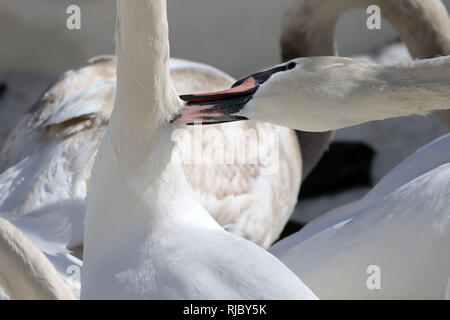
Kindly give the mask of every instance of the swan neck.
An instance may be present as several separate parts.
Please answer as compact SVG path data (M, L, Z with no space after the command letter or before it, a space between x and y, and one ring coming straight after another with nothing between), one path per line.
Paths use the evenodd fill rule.
M448 32L450 29L450 21L447 10L441 0L406 0L396 1L378 0L382 9L382 14L392 25L398 33L401 39L406 45L411 55L415 59L422 59L433 58L437 56L444 56L450 54L450 36ZM386 7L383 11L383 6Z
M161 232L169 230L173 224L190 218L197 213L207 216L195 200L195 196L184 174L180 162L175 160L176 155L173 151L175 145L172 139L172 126L169 121L181 105L171 85L168 66L169 54L168 27L166 13L166 0L118 0L118 45L118 84L116 102L107 131L99 148L92 174L88 194L86 223L83 279L98 262L102 261L101 253L112 247L123 248L135 248L138 242L147 236L163 239ZM92 289L94 281L83 281L84 291ZM117 249L119 255L124 253Z
M422 115L435 110L446 110L450 108L448 102L450 98L450 56L393 65L381 65L363 64L345 70L349 73L337 82L333 80L325 84L325 88L317 100L326 101L320 107L323 113L334 115L329 123L326 118L320 129L311 131L319 131L334 130L371 121L411 115ZM339 112L336 114L336 105L340 106Z
M351 9L365 9L372 5L378 5L381 9L381 15L393 25L403 42L407 45L412 57L417 59L430 58L440 55L448 55L450 51L450 36L448 32L450 25L447 10L440 0L340 0L336 1L320 0L289 0L284 19L282 42L282 54L284 60L290 60L298 57L317 56L329 56L337 54L335 39L335 26L340 16Z
M12 299L74 300L74 297L66 286L53 266L38 248L36 248L26 236L6 220L0 218L0 285L5 288Z
M166 0L117 0L116 52L118 57L116 105L112 114L113 121L119 117L123 123L128 119L133 121L133 127L143 127L138 124L158 123L158 121L166 121L175 110L176 95L170 81L169 64L170 49L169 42L169 32L167 16Z
M425 114L428 112L436 110L445 110L449 109L448 101L450 98L450 57L439 57L441 58L429 59L395 65L379 66L376 78L377 83L381 84L379 91L369 89L372 93L369 97L373 100L374 104L378 106L380 110L384 111L385 116L380 118L380 120L399 116L406 116L414 114Z

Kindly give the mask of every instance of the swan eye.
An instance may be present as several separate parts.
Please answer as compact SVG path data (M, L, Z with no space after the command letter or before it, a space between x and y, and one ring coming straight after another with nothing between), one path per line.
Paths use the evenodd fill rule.
M291 70L295 68L297 64L296 62L291 62L286 66L287 70Z

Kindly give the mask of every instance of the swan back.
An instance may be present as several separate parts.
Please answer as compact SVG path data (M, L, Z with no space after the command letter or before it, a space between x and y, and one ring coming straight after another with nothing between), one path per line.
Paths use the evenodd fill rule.
M284 262L314 290L320 298L357 299L406 299L444 299L450 272L450 260L447 253L450 239L449 199L450 181L450 159L448 151L450 144L449 134L420 149L391 172L370 192L361 200L336 209L320 217L309 224L300 232L276 244L270 251ZM372 267L380 268L381 290L370 290L367 284L371 274L367 272Z

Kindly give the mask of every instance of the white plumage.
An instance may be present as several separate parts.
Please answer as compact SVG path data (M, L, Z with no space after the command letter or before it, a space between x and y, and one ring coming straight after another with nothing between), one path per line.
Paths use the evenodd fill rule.
M67 72L55 85L50 88L25 116L7 138L0 153L0 215L12 222L25 233L39 248L45 252L73 289L75 294L79 296L80 284L74 283L67 271L68 267L75 265L81 268L83 262L68 253L67 249L74 250L81 259L84 229L85 201L92 166L98 146L108 123L114 99L116 83L116 58L111 56L103 56L92 59L82 68ZM213 128L222 132L229 130L277 130L283 143L280 147L279 175L264 175L265 163L236 165L216 164L184 164L184 169L197 197L221 225L237 235L247 238L264 247L268 247L279 236L295 205L301 177L301 159L297 140L292 130L263 123L246 123L217 125ZM231 85L233 79L215 68L199 63L176 59L171 59L170 65L173 82L180 92L215 90ZM261 138L258 142L260 150L267 149L268 141ZM194 128L186 128L193 137Z
M19 230L6 220L0 217L0 300L12 298L13 299L74 299L74 297L61 279L57 271L40 250L36 248L30 240Z
M278 243L270 250L298 275L321 298L385 298L445 298L447 282L450 275L450 257L447 253L450 239L450 165L447 151L450 146L450 136L446 136L418 152L381 181L379 185L361 201L338 209L315 220L298 233ZM258 73L247 78L249 83L254 83L254 92L242 90L241 96L249 95L247 103L238 110L233 103L237 86L234 92L213 93L194 96L176 119L182 123L184 115L188 115L188 119L202 119L207 114L205 123L221 116L244 116L253 120L264 120L302 130L324 130L341 128L369 121L413 114L425 114L433 109L450 110L450 56L437 58L392 65L375 65L346 58L334 57L322 57L297 59L263 72L270 75L266 80ZM381 290L369 290L367 282L372 265L381 270ZM197 106L195 101L198 96L203 98L201 107ZM277 109L269 106L277 101Z
M0 211L2 215L11 219L39 214L42 225L33 229L45 238L57 236L61 243L70 248L82 245L83 229L82 221L85 209L85 200L92 164L98 145L108 122L114 99L116 59L106 56L93 59L80 69L67 72L36 104L25 116L8 137L0 153ZM200 199L217 220L231 231L251 240L264 247L268 247L280 234L294 207L300 182L301 168L299 149L295 136L291 130L262 123L244 123L214 126L221 133L229 129L246 130L272 130L277 129L283 142L280 155L281 175L263 175L265 164L231 165L185 164L185 170ZM217 69L198 63L174 59L171 62L172 77L175 85L180 92L200 91L206 89L219 89L230 85L233 79ZM259 147L263 151L267 144L266 140L258 139ZM48 248L49 252L54 252L56 248ZM43 214L50 220L44 222ZM193 133L193 128L187 128L188 132Z
M334 210L320 217L309 224L300 232L282 241L269 250L279 258L310 286L321 299L445 299L447 283L450 276L450 257L448 253L448 245L450 241L450 152L450 135L446 135L419 150L391 172L370 192L361 200ZM381 273L381 290L369 290L366 283L370 275L366 271L372 265L379 266Z
M152 109L156 119L150 119L139 98L130 94L131 63L122 64L124 95L119 93L121 109L103 142L103 148L97 161L89 207L86 262L83 284L84 298L243 298L250 299L273 298L315 298L314 294L274 257L253 244L225 232L194 199L181 167L169 162L171 147L166 142L170 140L170 128L162 124L177 107L169 85L155 82L153 103L162 103L162 109ZM419 151L385 178L361 201L335 210L309 224L305 229L276 245L270 250L284 262L322 298L447 298L450 261L446 256L450 221L449 204L450 164L444 152L450 145L450 136L446 136ZM13 197L0 199L1 211L46 252L62 273L69 264L81 265L80 261L66 253L66 248L81 244L82 224L78 212L83 211L90 169L97 146L91 144L89 155L63 161L74 147L66 138L80 132L95 134L97 143L101 137L90 131L95 126L106 126L109 112L98 100L98 92L106 92L100 100L110 102L115 80L109 77L82 89L81 93L68 92L70 99L49 93L42 101L50 107L30 116L19 125L19 134L12 133L4 148L5 156L2 187ZM448 108L448 58L444 58L390 67L380 67L339 58L318 58L297 61L302 72L281 73L260 87L242 114L250 118L270 121L291 127L318 131L338 128L366 121ZM367 289L367 267L379 265L381 272L381 290ZM64 142L48 143L43 154L39 142L43 135L29 135L25 127L63 137ZM141 15L133 5L125 5L119 0L125 19ZM140 114L148 120L149 128L131 128L129 118L141 124ZM16 142L33 144L34 149L24 151L13 147ZM111 59L101 58L90 63L107 63L111 68ZM332 107L336 102L344 107L338 115ZM147 4L151 9L166 8L160 3ZM253 191L265 184L256 178ZM291 108L300 100L305 103L299 108ZM60 180L61 185L49 184L51 179ZM143 71L137 82L148 79ZM276 102L285 109L269 108ZM183 69L177 61L174 69ZM24 181L26 174L34 178ZM70 82L67 88L77 88ZM155 135L135 135L150 132ZM208 195L202 199L208 205ZM126 26L123 34L130 35ZM357 112L358 105L365 112ZM46 169L41 163L50 163ZM48 159L58 159L57 164Z
M265 250L222 229L196 200L179 163L173 159L177 154L170 140L173 126L168 123L182 106L171 84L168 67L169 45L165 0L145 0L138 2L118 0L118 38L117 42L118 66L118 92L110 123L100 146L92 173L87 205L84 260L82 283L82 298L89 299L286 299L315 299L315 295L288 269ZM143 82L148 84L147 90L136 90ZM150 53L154 54L153 59L142 59ZM150 36L151 42L143 41Z

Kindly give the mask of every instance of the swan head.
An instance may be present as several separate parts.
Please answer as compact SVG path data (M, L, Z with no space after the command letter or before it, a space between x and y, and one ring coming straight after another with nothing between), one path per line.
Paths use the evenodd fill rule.
M185 102L184 106L172 121L176 124L211 124L243 120L252 120L268 122L304 131L324 131L331 130L333 126L332 119L337 113L336 106L346 103L348 99L370 76L373 65L353 59L338 57L316 57L310 58L295 59L272 68L246 77L234 84L231 89L212 93L202 94L184 95L179 97Z
M230 89L211 93L183 95L179 97L187 104L172 121L174 124L192 124L196 123L213 124L250 119L243 115L243 110L263 85L277 74L286 72L296 68L298 63L294 60L289 62L267 70L250 75L236 82Z

